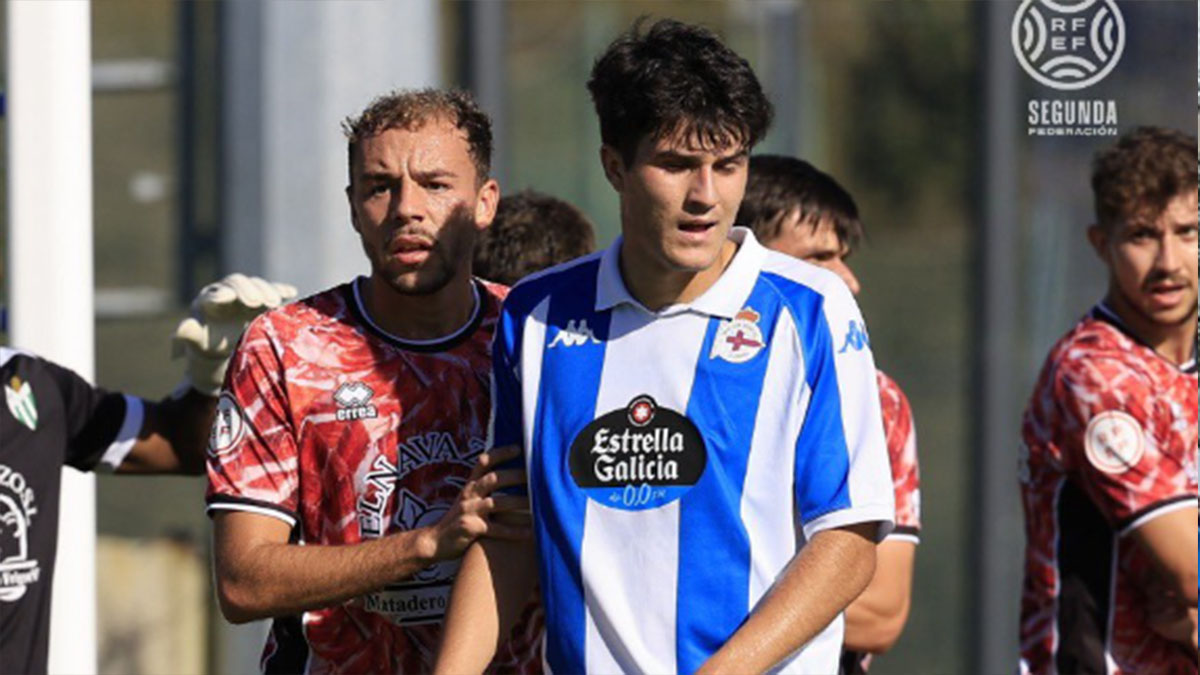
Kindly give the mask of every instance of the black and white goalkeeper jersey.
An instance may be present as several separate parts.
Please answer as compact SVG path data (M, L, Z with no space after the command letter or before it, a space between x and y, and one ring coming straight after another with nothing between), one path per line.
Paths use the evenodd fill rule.
M47 665L50 602L56 547L61 469L65 464L84 471L105 467L116 469L130 451L142 424L144 408L140 399L95 388L74 372L26 352L0 347L0 385L4 390L5 405L0 406L0 673L45 673Z

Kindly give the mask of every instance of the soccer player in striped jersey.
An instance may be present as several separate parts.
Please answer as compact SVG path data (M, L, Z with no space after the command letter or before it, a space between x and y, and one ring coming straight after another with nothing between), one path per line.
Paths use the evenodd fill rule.
M865 234L853 197L834 178L797 158L772 155L757 155L751 158L747 190L735 224L750 228L765 246L836 272L856 295L860 284L846 262ZM875 575L865 591L846 609L846 627L842 671L845 675L866 672L873 655L889 650L903 630L910 606L913 566L920 525L920 492L915 429L908 399L893 379L879 370L877 374L896 507L895 530L878 546Z
M1197 541L1193 532L1197 522L1197 148L1195 138L1179 131L1140 127L1097 155L1091 176L1097 218L1086 234L1108 272L1108 294L1051 349L1023 417L1020 475L1027 537L1020 630L1022 673L1196 673Z
M589 85L600 118L603 170L620 198L622 236L606 250L532 276L515 286L501 313L494 347L492 441L522 446L537 546L491 542L469 549L453 594L437 670L450 674L482 670L532 582L528 569L512 561L521 554L537 562L547 620L545 661L551 672L835 672L841 648L842 610L868 584L874 569L874 543L892 528L893 502L874 366L860 313L847 286L835 274L763 248L748 229L730 230L744 191L750 150L769 126L771 107L747 62L705 29L666 19L618 38L595 63Z

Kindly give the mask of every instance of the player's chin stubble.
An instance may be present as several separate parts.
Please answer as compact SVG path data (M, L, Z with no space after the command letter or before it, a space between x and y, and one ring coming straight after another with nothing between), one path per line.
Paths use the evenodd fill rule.
M443 289L453 280L461 267L467 264L470 259L474 244L474 222L468 205L459 203L450 213L425 262L418 267L399 274L386 273L386 262L373 258L372 263L377 273L384 271L380 275L393 290L402 295L430 295Z

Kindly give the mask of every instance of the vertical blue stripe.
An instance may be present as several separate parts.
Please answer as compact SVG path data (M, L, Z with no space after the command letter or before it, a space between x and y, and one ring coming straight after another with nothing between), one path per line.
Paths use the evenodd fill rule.
M849 456L840 401L840 387L835 363L833 337L824 313L824 297L814 290L779 275L767 273L763 276L781 290L795 320L803 354L806 382L810 391L810 400L796 445L795 479L797 507L804 522L810 522L829 512L851 507L848 482L849 472Z
M707 445L707 465L700 482L682 497L680 507L679 558L676 622L676 669L683 674L693 672L731 637L749 613L750 541L739 511L751 444L768 362L773 330L780 307L774 289L759 282L745 304L761 314L759 322L766 346L748 361L738 364L710 356L721 319L711 318L698 361L686 414L696 424ZM781 509L791 508L791 504L780 504Z
M544 344L549 345L570 321L585 321L598 343L587 342L570 346L561 343L544 351L533 439L534 454L529 479L532 495L546 622L546 658L554 673L582 673L587 670L585 645L586 621L580 559L587 500L570 475L569 452L573 437L594 419L611 312L594 313L597 270L599 261L578 266L547 278L553 280Z

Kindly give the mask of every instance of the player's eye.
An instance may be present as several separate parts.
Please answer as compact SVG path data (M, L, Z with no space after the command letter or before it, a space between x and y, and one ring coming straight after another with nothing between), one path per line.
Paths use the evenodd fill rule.
M1200 227L1196 224L1187 224L1189 225L1184 225L1177 228L1177 235L1184 239L1189 240L1197 238L1198 231L1200 231Z
M368 195L373 196L384 194L390 191L389 185L385 183L376 183L368 186Z

